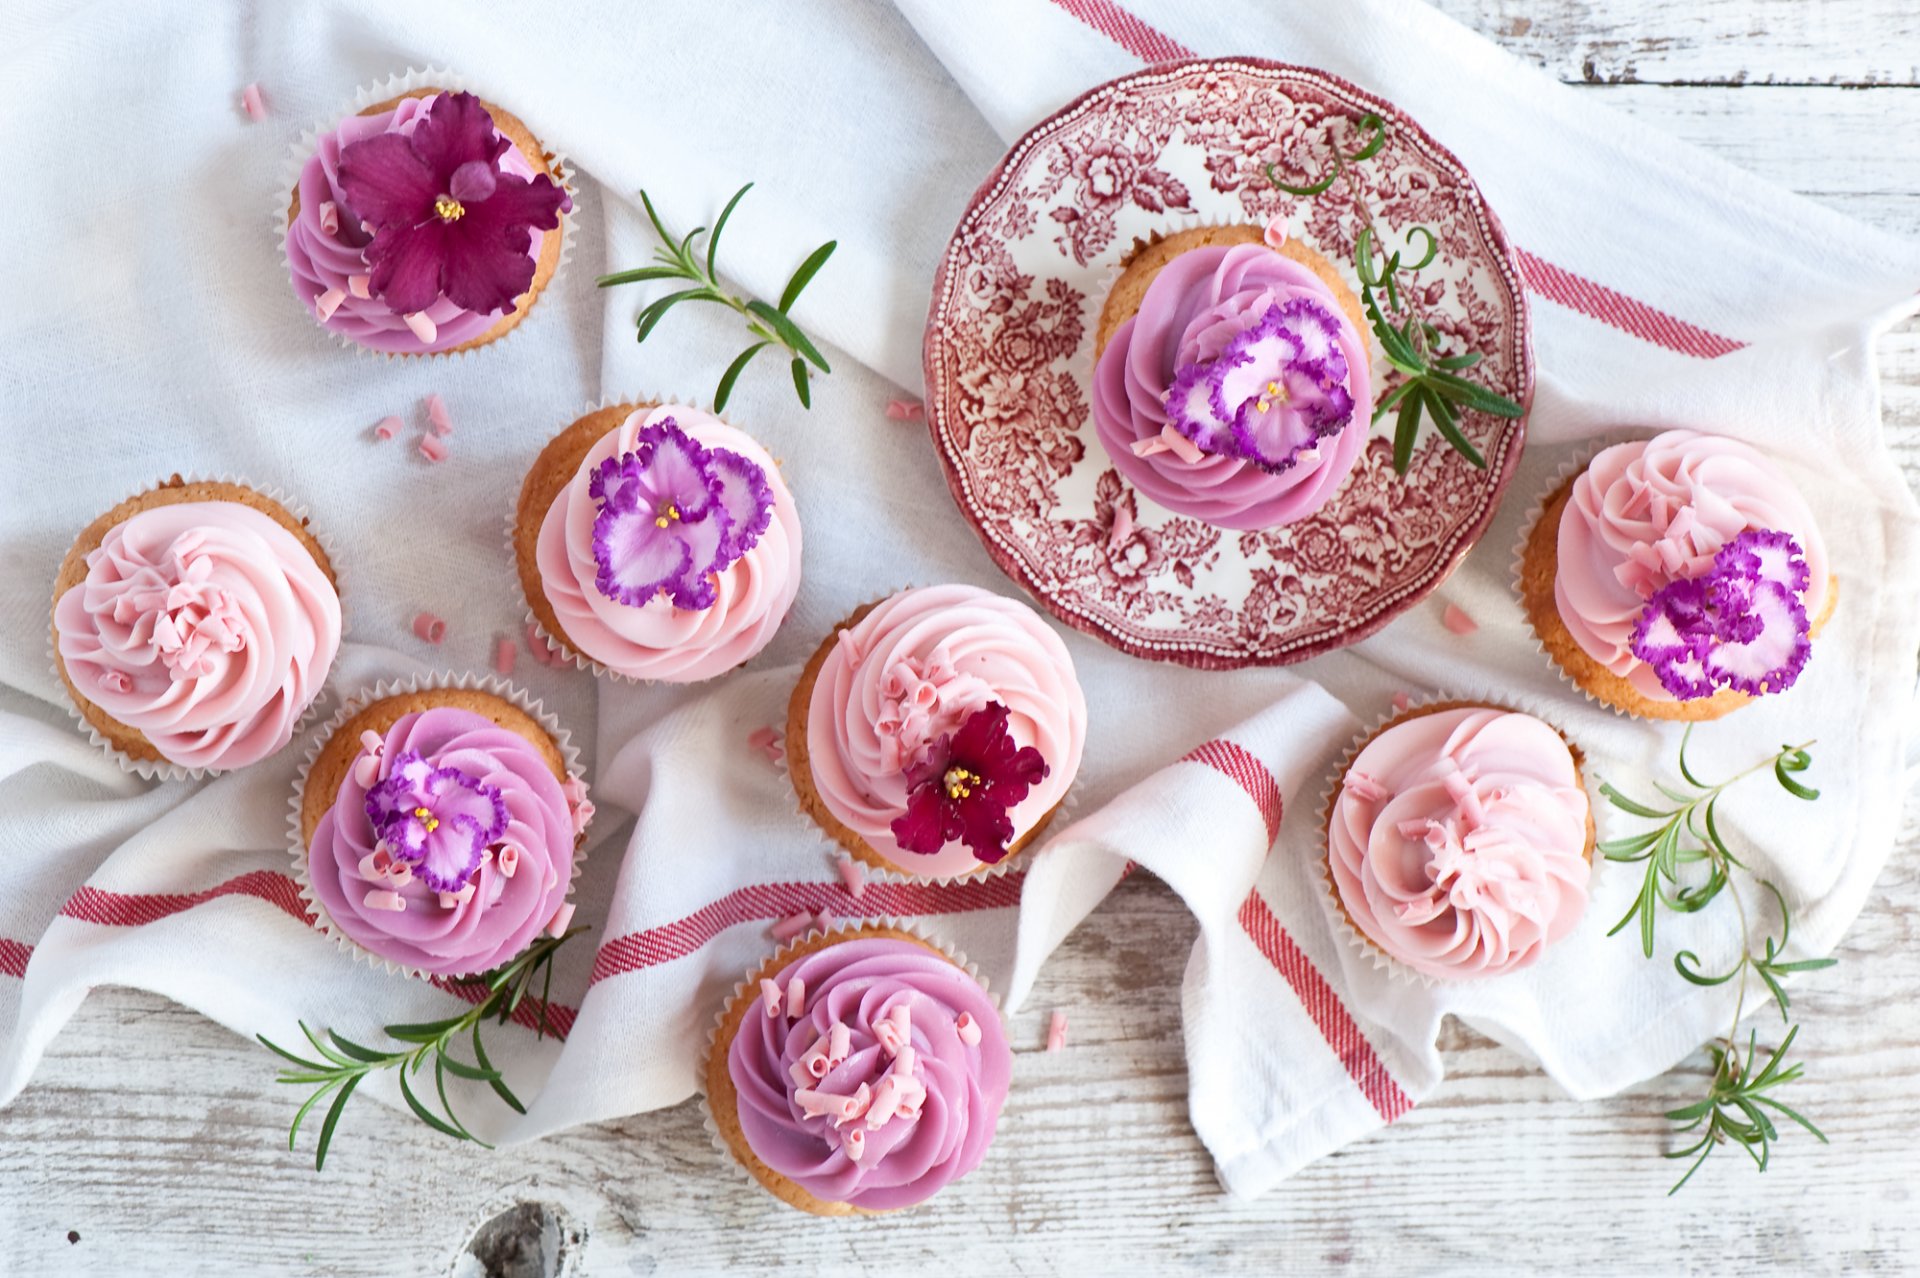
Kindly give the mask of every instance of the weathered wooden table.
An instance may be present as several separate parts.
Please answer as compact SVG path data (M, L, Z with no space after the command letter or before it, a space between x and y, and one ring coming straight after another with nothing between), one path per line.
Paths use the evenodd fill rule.
M256 1047L156 995L98 990L52 1047L33 1086L0 1116L0 1273L697 1274L758 1269L866 1274L931 1265L959 1273L1363 1270L1744 1272L1771 1261L1791 1272L1920 1268L1920 1151L1905 1125L1920 1109L1920 946L1913 943L1920 910L1920 805L1911 805L1899 847L1834 967L1795 988L1811 1077L1793 1089L1834 1143L1788 1134L1764 1178L1727 1151L1682 1198L1668 1202L1664 1108L1695 1097L1704 1060L1606 1103L1573 1103L1520 1058L1462 1030L1446 1042L1449 1077L1437 1095L1384 1133L1322 1161L1252 1205L1225 1197L1189 1124L1176 997L1194 926L1177 899L1143 874L1125 882L1052 961L1014 1029L1017 1091L987 1168L905 1219L828 1223L799 1218L718 1168L695 1103L495 1154L455 1144L369 1105L345 1119L347 1140L383 1139L387 1153L370 1181L314 1173L283 1144L290 1106ZM1791 188L1897 233L1920 234L1920 11L1911 0L1441 0L1441 7L1567 82ZM1920 324L1881 343L1888 427L1920 483ZM1051 1007L1072 1008L1072 1042L1057 1055L1038 1051Z

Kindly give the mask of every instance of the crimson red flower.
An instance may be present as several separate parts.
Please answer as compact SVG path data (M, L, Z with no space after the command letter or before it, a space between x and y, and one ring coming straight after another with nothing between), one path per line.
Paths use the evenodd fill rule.
M484 106L471 93L441 93L410 134L382 133L349 145L341 150L338 173L340 190L351 215L374 230L364 255L372 268L368 290L403 315L425 310L443 295L463 309L477 313L510 312L532 283L531 229L552 230L572 203L566 191L544 174L531 180L503 171L498 161L511 143L497 132Z
M1009 811L1025 799L1031 786L1049 774L1048 766L1036 748L1018 746L1008 732L1009 707L995 701L972 713L952 735L939 737L923 761L910 770L907 811L892 823L891 829L901 848L925 855L937 854L951 841L962 840L980 862L992 864L1005 858L1014 832Z

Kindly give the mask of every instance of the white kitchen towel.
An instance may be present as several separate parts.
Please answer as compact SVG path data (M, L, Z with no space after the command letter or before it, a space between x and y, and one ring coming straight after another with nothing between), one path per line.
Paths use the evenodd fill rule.
M531 1108L523 1120L462 1092L478 1132L511 1141L684 1098L710 1010L793 909L910 914L967 950L1017 1000L1048 952L1134 860L1171 881L1202 919L1184 999L1196 1123L1233 1190L1250 1193L1402 1112L1440 1077L1433 1035L1448 1010L1534 1055L1575 1094L1600 1094L1664 1069L1718 1028L1726 992L1679 989L1661 956L1603 937L1629 886L1605 872L1587 925L1546 965L1518 980L1437 992L1384 981L1334 939L1311 892L1318 796L1338 750L1400 690L1503 698L1549 709L1606 775L1635 781L1670 758L1674 733L1596 711L1568 692L1535 653L1504 582L1523 508L1578 444L1630 427L1691 425L1750 438L1792 465L1838 553L1844 603L1800 687L1702 737L1703 758L1731 766L1785 738L1817 737L1818 818L1759 792L1739 808L1760 860L1792 894L1808 950L1825 951L1853 917L1890 846L1898 800L1920 597L1913 505L1880 440L1871 339L1920 285L1920 253L1609 114L1408 0L1294 8L1079 0L785 4L746 21L716 5L586 3L552 24L504 4L314 5L50 6L0 17L0 100L24 173L0 235L0 418L8 450L0 534L0 815L13 877L0 909L0 1098L13 1096L91 985L155 988L244 1033L292 1037L297 1017L357 1036L456 1009L455 994L352 964L301 920L281 842L296 750L210 783L151 785L128 779L75 732L46 659L48 587L73 532L124 493L175 470L229 471L294 492L336 542L356 624L333 681L341 691L428 668L483 669L520 614L498 522L538 444L602 394L705 397L741 339L731 313L682 307L642 348L631 337L639 290L593 293L593 274L642 262L652 246L635 195L644 185L672 227L700 225L747 179L720 263L733 284L766 297L817 242L841 245L796 312L834 361L804 414L773 364L744 377L728 411L779 455L806 522L805 580L793 616L753 669L702 689L618 686L519 657L516 674L582 741L602 808L578 894L593 943L564 955L554 993L565 1046L520 1033L495 1049ZM1068 633L1093 720L1074 824L1016 873L951 889L873 886L855 903L749 733L780 718L796 664L853 606L908 583L959 579L1008 590L953 509L922 427L885 418L887 399L917 392L921 327L934 265L968 195L1018 133L1096 82L1187 52L1255 54L1323 66L1399 103L1472 169L1519 245L1532 296L1540 379L1529 450L1499 521L1441 594L1358 647L1293 670L1207 674L1136 662ZM427 64L455 68L573 157L585 176L571 268L508 343L464 359L393 363L343 353L292 302L262 215L299 130L332 117L358 85ZM452 457L435 467L414 452L430 390L453 409ZM451 623L438 649L412 638L407 623L425 608ZM333 1157L349 1168L372 1121L348 1117ZM401 439L375 444L368 428L390 412L409 421ZM1439 625L1450 601L1482 625L1464 639ZM249 123L236 95L260 83L270 118ZM1588 1016L1555 1011L1592 990Z

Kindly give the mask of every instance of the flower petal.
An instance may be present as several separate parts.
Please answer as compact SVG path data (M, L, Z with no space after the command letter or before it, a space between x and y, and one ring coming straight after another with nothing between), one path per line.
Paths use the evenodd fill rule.
M531 286L534 272L530 228L549 230L557 227L559 210L571 203L563 190L542 174L531 181L505 172L495 174L495 190L485 199L465 204L463 215L448 226L453 249L446 281L446 296L465 308L481 312L510 311Z
M1717 682L1753 696L1783 691L1794 684L1810 653L1809 624L1803 604L1776 581L1760 581L1751 592L1748 615L1760 624L1749 629L1751 639L1727 639L1716 643L1704 657L1705 673Z
M478 868L486 841L473 819L464 816L451 819L441 818L437 827L427 835L421 855L414 863L417 871L428 887L438 891L454 892L463 887Z
M903 849L925 855L939 854L947 841L943 829L942 794L936 777L910 790L905 813L893 821L890 828L896 840Z
M433 175L434 189L428 200L449 190L455 172L463 164L474 161L487 162L490 167L510 144L496 129L492 119L476 96L465 92L442 92L429 103L424 116L414 127L410 136L412 147Z
M741 455L724 449L712 449L709 453L713 471L720 481L718 499L720 506L727 514L730 525L717 553L715 571L723 569L751 549L770 524L773 507L773 498L766 474L760 466Z
M370 290L396 312L407 314L426 310L441 296L444 271L450 248L448 228L453 225L432 217L418 225L383 227L364 251L371 266Z
M673 502L682 521L701 518L718 499L721 483L712 471L708 449L679 428L669 416L645 428L637 438L639 458L658 502Z
M338 164L338 185L352 226L364 221L378 226L411 225L432 216L434 201L442 191L433 168L416 150L410 138L398 133L381 133L342 147Z
M607 506L596 516L593 532L594 555L598 570L595 583L604 595L628 606L641 607L652 601L660 589L686 573L694 556L682 538L671 530L659 527L653 510Z

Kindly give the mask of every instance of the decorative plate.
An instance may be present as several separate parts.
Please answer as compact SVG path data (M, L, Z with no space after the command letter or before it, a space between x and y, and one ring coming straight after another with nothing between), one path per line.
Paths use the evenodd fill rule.
M924 352L928 423L953 495L998 564L1065 622L1136 656L1220 669L1296 662L1361 640L1425 597L1455 568L1486 529L1521 453L1525 422L1463 412L1460 425L1489 463L1477 470L1425 424L1407 476L1393 473L1387 415L1334 499L1314 516L1288 526L1243 534L1172 514L1138 494L1113 468L1092 426L1089 393L1094 332L1107 289L1134 240L1207 223L1265 223L1283 216L1291 236L1339 265L1358 293L1352 261L1358 217L1338 184L1325 196L1290 197L1266 181L1267 162L1291 185L1308 185L1329 167L1328 135L1355 136L1338 122L1377 112L1389 125L1383 149L1348 170L1380 225L1401 235L1422 224L1436 235L1441 253L1414 278L1450 353L1481 352L1476 376L1504 396L1529 406L1534 381L1527 308L1519 270L1500 224L1459 162L1395 107L1326 72L1247 57L1163 65L1095 88L1026 134L974 195L945 253L935 283ZM1376 398L1389 366L1372 342Z

